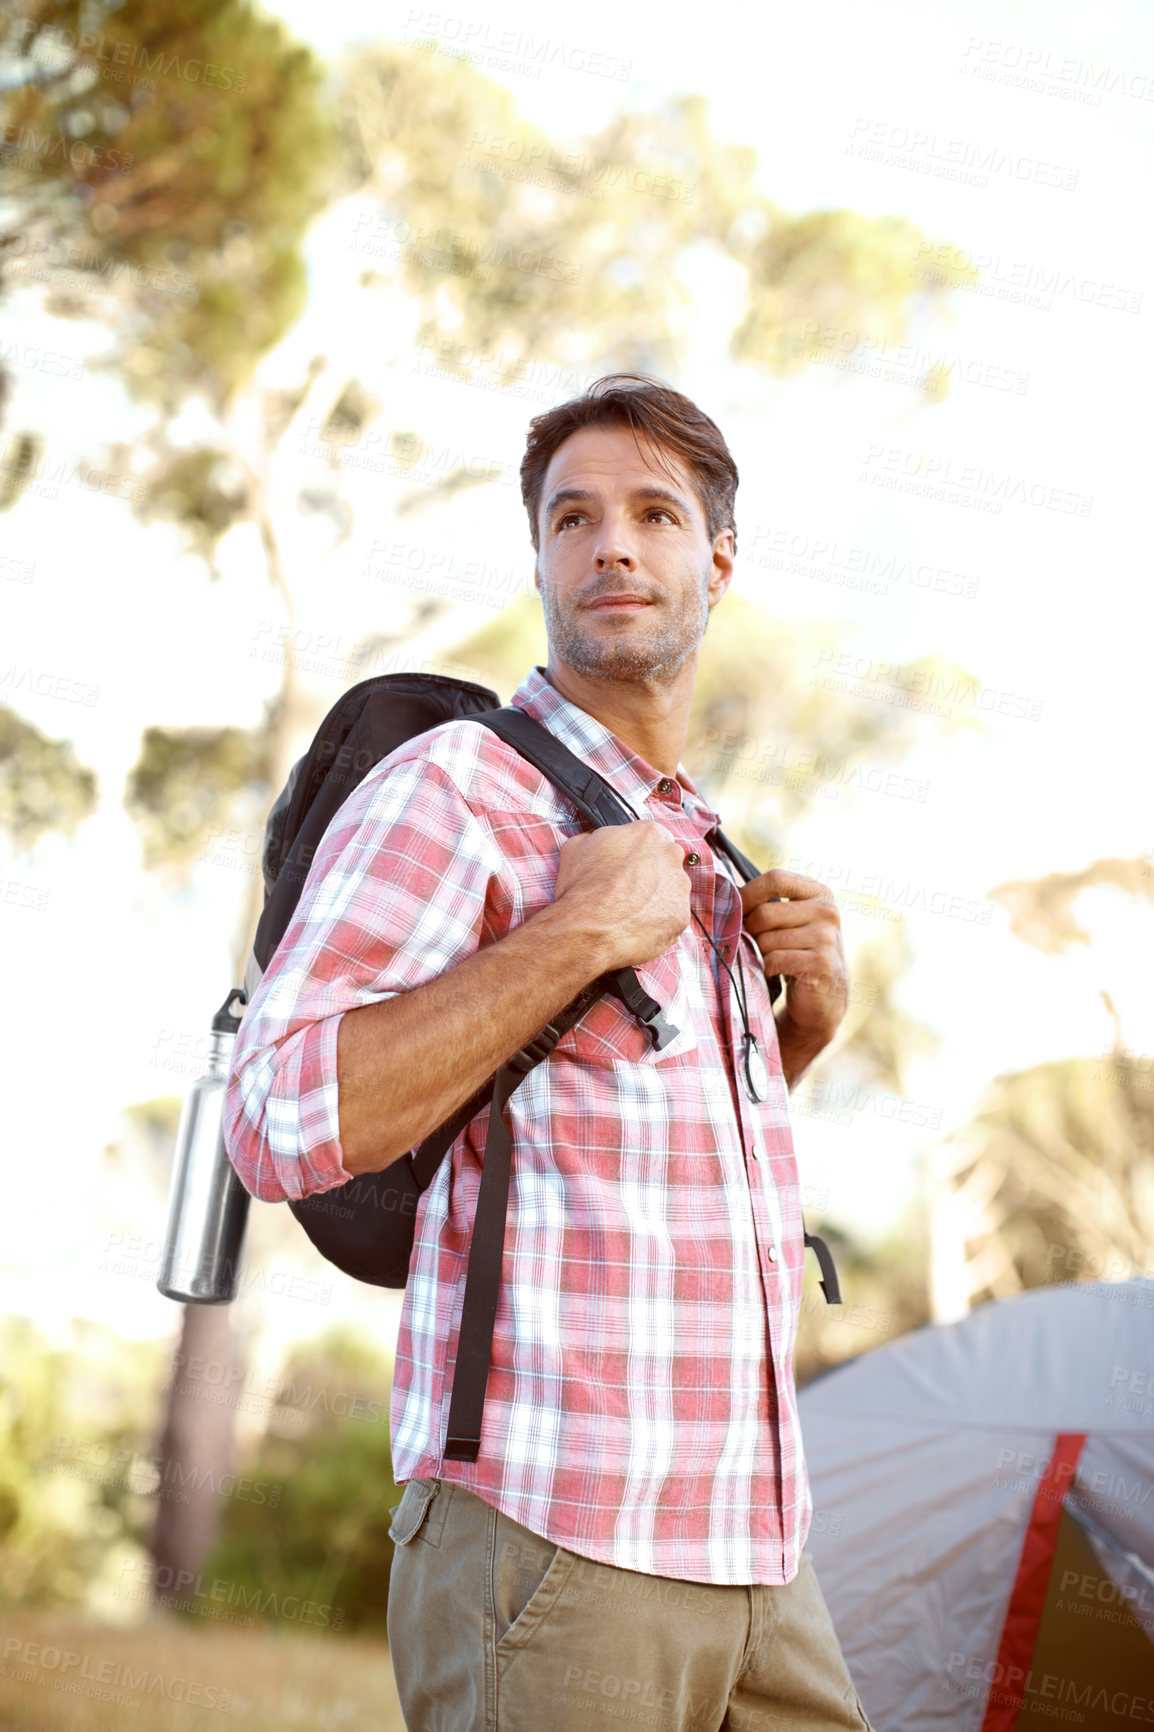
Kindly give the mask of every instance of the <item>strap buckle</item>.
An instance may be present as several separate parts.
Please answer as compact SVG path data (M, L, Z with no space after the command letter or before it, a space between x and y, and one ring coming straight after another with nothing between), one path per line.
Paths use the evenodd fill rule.
M532 1040L528 1042L505 1063L507 1068L521 1075L525 1075L548 1057L561 1037L561 1032L551 1023L547 1023Z

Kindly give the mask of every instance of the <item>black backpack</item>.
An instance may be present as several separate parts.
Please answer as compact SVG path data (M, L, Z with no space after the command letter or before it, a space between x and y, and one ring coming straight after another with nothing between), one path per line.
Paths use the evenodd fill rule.
M314 1245L326 1259L359 1281L403 1289L408 1275L418 1202L454 1140L477 1113L492 1103L469 1256L444 1458L474 1462L477 1458L501 1272L512 1150L503 1108L518 1085L602 995L612 993L643 1023L657 1051L677 1034L629 966L594 980L419 1147L380 1171L356 1176L342 1186L288 1204ZM592 826L636 821L614 788L531 717L513 707L501 708L495 693L470 682L424 673L403 673L367 678L343 694L324 719L307 753L295 765L268 818L262 861L266 899L253 944L253 959L263 975L287 929L319 844L338 809L374 766L405 742L450 720L469 719L488 727L542 773ZM818 1254L827 1302L841 1303L833 1261L821 1239L807 1233L804 1242ZM759 871L718 829L715 841L747 882ZM781 994L782 981L770 981L771 1003Z

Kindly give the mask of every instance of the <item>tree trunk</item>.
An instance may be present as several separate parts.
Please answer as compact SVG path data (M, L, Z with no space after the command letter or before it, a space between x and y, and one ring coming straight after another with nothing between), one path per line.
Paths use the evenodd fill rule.
M183 1308L181 1336L171 1375L167 1414L159 1448L161 1477L158 1492L158 1510L152 1538L153 1594L156 1603L180 1602L209 1591L211 1584L198 1584L196 1577L219 1535L223 1479L232 1470L235 1404L243 1379L237 1335L227 1305L186 1304Z
M221 1530L221 1479L231 1471L234 1447L235 1401L244 1381L240 1342L227 1305L186 1304L183 1308L181 1334L168 1387L168 1402L159 1448L158 1510L151 1541L153 1598L159 1605L195 1594L197 1577ZM264 816L287 778L298 705L297 673L291 631L287 632L280 690L269 717L266 743L270 795ZM241 984L263 902L263 879L259 870L247 878L232 954L231 984ZM291 627L294 613L262 487L258 493L257 515L267 559L270 584L283 596Z

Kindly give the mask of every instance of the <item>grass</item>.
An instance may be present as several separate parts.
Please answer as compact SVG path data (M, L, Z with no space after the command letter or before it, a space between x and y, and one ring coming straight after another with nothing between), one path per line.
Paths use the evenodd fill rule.
M24 1611L5 1615L0 1630L0 1732L208 1732L228 1724L240 1724L246 1732L404 1732L386 1643L378 1637L308 1635L265 1627L203 1629L161 1616L128 1628L87 1621L72 1613Z

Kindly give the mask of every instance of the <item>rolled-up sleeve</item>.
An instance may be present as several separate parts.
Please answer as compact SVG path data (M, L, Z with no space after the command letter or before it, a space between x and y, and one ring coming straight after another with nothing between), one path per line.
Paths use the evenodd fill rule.
M340 1021L345 1012L418 988L480 948L489 883L502 864L491 838L445 770L427 757L387 764L371 773L342 805L317 850L290 924L246 1010L234 1046L224 1106L224 1135L228 1156L248 1192L265 1201L296 1200L348 1182L339 1136L337 1042Z

